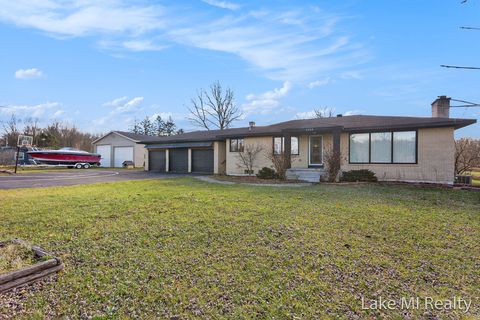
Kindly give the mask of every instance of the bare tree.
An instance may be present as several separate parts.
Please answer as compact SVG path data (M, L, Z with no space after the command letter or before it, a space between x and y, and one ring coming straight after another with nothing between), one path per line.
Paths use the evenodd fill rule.
M269 159L272 163L277 175L279 180L285 180L286 178L286 172L287 170L290 166L290 162L293 157L293 155L290 156L290 161L288 158L285 154L286 153L276 154L272 152L267 155L267 159Z
M214 129L218 129L222 130L228 128L231 124L233 122L241 118L243 114L235 104L234 93L230 88L227 88L224 93L221 84L217 81L210 86L210 91L208 92L202 89L197 93L197 97L191 100L192 105L189 109L190 113L188 119L195 125L209 130Z
M330 118L335 116L335 109L330 107L321 107L323 108L314 109L315 118Z
M332 148L332 150L325 150L324 156L324 160L326 165L326 169L328 177L328 182L333 182L337 181L339 172L340 172L341 166L341 156L340 151L336 150L335 152Z
M473 168L480 167L480 139L464 138L455 141L455 174L462 174L466 172L471 171Z
M42 129L39 126L39 120L36 118L32 118L30 117L24 120L24 125L23 132L25 135L29 135L33 137L33 144L35 145L38 141L37 142L37 137Z
M4 134L3 134L5 142L6 145L15 146L17 145L17 140L20 133L20 126L21 120L14 115L12 115L10 119L6 122L3 123L3 128Z
M251 144L245 146L244 151L237 154L238 159L241 161L241 164L238 164L238 167L243 168L245 169L245 173L250 174L254 174L254 165L257 159L259 154L263 151L263 147L261 145L255 144L253 145Z

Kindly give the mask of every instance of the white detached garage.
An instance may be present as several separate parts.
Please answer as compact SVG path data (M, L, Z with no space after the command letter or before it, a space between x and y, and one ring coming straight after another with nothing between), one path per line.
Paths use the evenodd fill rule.
M124 161L132 161L135 167L144 167L144 157L145 153L144 144L138 144L137 142L150 139L152 137L144 135L120 131L113 131L92 142L94 148L94 152L101 155L101 160L100 162L102 167L115 167L119 168L123 166Z

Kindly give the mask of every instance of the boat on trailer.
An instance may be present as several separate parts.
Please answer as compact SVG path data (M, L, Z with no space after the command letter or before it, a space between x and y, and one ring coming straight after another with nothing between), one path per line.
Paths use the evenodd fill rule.
M72 148L63 148L58 150L38 150L29 151L28 155L33 158L36 162L41 164L50 165L65 166L78 169L83 168L87 169L93 166L99 165L101 157L101 154L89 153L89 152Z

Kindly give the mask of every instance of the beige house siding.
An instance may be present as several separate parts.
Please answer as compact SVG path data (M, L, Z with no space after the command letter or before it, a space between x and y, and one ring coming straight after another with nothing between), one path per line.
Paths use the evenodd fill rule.
M418 164L348 164L348 157L349 134L344 132L341 136L342 171L358 169L368 169L374 172L380 181L415 181L439 183L453 183L454 179L454 155L455 151L454 142L454 128L431 128L429 129L418 129Z
M453 183L454 177L454 128L430 128L430 129L418 129L418 164L348 164L349 133L341 133L341 147L342 163L341 170L345 171L357 169L368 169L374 172L380 181L415 181L441 183ZM258 156L254 166L254 172L257 173L262 167L274 167L268 157L273 149L273 136L266 137L251 137L245 138L245 146L250 145L258 145L262 146L263 150ZM309 135L301 135L299 138L299 155L292 156L292 168L308 168L309 146ZM226 173L229 175L243 175L245 169L238 157L238 153L229 151L229 139L226 140ZM331 150L333 142L333 138L332 134L322 134L324 154L326 150Z
M112 132L106 136L99 140L94 143L94 152L97 152L97 147L99 146L110 145L111 149L111 161L110 166L113 167L114 163L114 147L133 147L134 163L135 167L141 167L144 165L145 153L145 149L143 144L138 144L118 134Z
M268 158L268 154L272 152L272 137L250 137L245 139L245 149L249 146L259 146L263 149L257 156L256 160L254 163L254 173L258 173L258 169L259 170L264 167L272 167L272 163ZM239 152L230 152L230 139L226 139L226 173L229 175L245 175L245 168L238 156Z
M214 143L214 174L225 174L226 172L226 143L223 141L217 141L215 142Z
M266 167L273 168L273 165L269 158L273 151L273 136L267 136L265 137L251 137L245 138L245 148L248 145L258 145L262 147L262 152L258 155L254 164L254 173L256 174L261 168ZM229 148L230 144L229 138L226 142L226 173L229 175L244 175L245 168L238 156L238 152L230 152ZM292 167L303 168L308 168L308 151L309 147L307 134L306 135L298 136L299 140L299 155L292 155Z

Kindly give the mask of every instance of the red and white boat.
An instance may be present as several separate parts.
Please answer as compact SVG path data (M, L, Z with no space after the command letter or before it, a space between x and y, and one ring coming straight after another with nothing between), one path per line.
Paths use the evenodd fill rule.
M29 151L28 154L31 157L38 163L50 165L61 165L78 168L88 168L93 165L97 165L100 163L101 155L88 152L72 148L64 148L57 150L37 150Z

